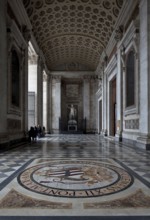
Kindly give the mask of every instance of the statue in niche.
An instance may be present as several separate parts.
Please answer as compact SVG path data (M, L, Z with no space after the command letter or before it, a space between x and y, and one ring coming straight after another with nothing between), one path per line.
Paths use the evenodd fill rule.
M77 119L76 121L77 117L77 108L72 104L67 107L68 109L68 119L69 117L68 124L68 131L77 131Z
M77 113L77 112L74 106L73 105L72 103L70 108L69 106L68 108L70 109L69 116L69 120L75 120Z

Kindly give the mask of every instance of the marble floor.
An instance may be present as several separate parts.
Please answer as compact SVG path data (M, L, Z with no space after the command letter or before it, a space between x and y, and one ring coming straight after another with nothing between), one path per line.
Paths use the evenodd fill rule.
M17 220L36 219L55 220L65 219L72 220L76 219L83 220L97 220L95 219L114 220L134 219L139 220L150 220L150 151L141 150L129 145L118 143L98 135L88 135L66 134L64 135L49 135L39 139L34 143L17 146L12 149L0 152L0 220Z

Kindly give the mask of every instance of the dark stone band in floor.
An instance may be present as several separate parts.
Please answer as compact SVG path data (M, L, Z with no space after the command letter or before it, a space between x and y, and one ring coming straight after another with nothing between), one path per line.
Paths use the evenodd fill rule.
M146 196L141 189L136 191L132 194L119 199L113 200L102 202L88 202L84 203L84 208L87 209L105 209L105 208L110 210L110 209L127 208L145 208L149 209L150 207L150 196Z
M150 220L150 216L0 216L0 220Z
M4 187L5 189L6 185L8 185L17 175L18 177L18 174L26 168L34 159L34 158L30 160L17 170L5 180L0 184L0 192Z
M115 161L128 171L128 172L139 180L145 185L149 188L150 188L150 182L148 182L148 181L144 179L132 170L123 163L118 160L119 159L114 159Z

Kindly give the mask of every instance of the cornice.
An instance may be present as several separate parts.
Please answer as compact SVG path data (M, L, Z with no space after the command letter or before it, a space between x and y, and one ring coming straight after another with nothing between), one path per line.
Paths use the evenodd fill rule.
M50 71L50 75L57 76L57 75L67 78L81 78L88 75L91 76L95 76L94 73L94 71Z
M117 59L116 55L114 55L107 66L104 71L104 73L110 75L112 72L117 66Z
M130 1L132 0L126 0L121 10L118 18L116 23L114 27L114 30L106 48L106 52L108 56L108 58L111 53L113 49L115 44L116 44L115 35L116 35L116 31L119 27L120 26L125 26L128 21L127 17L128 18L129 18L135 8L138 3L138 0Z
M9 4L15 15L20 25L26 25L29 30L32 30L32 26L27 14L26 10L25 9L22 1L20 0L8 0Z
M122 45L126 48L128 46L132 39L136 39L135 38L138 33L139 25L139 21L132 21L130 25L124 35L121 41L119 42L118 47L118 48L122 47Z
M118 18L116 23L114 27L114 30L112 34L105 50L101 55L99 62L99 63L95 72L97 75L98 73L102 67L103 63L102 65L105 56L107 55L109 57L113 50L115 45L117 44L115 43L117 43L115 38L116 34L116 30L121 26L123 25L125 26L128 21L127 17L128 18L129 18L136 6L139 2L139 0L128 0L124 1L124 4L121 10Z
M14 21L15 20L11 20L8 15L7 18L9 20L9 24L8 25L10 29L10 34L14 39L18 45L18 46L23 48L28 47L28 45L19 29L18 28L18 27Z

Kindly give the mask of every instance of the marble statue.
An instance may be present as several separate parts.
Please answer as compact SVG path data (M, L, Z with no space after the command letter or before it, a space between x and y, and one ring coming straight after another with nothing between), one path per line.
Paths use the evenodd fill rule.
M76 110L74 106L73 105L72 103L70 108L69 106L68 108L70 109L69 116L69 120L74 120L76 116Z

